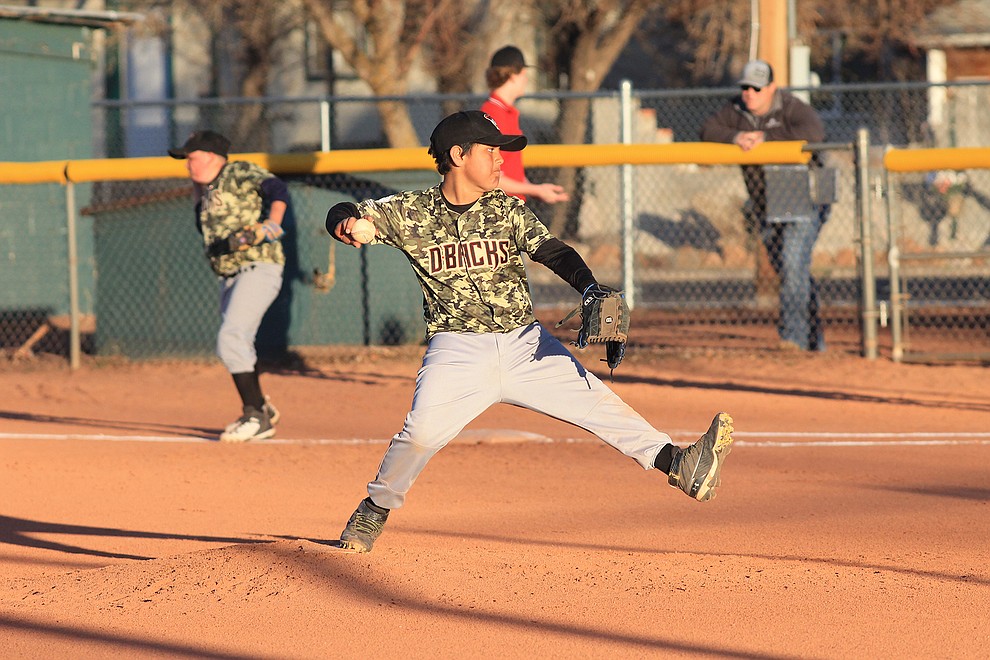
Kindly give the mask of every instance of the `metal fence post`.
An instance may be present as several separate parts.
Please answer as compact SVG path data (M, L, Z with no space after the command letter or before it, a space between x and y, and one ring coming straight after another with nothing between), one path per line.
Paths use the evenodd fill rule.
M321 151L326 152L330 151L331 147L331 122L330 118L331 108L329 101L325 99L319 102L320 114L321 138L320 142L321 146Z
M893 191L891 187L889 171L885 168L883 173L886 205L888 240L888 253L890 303L890 320L892 344L892 358L894 362L901 362L903 357L902 310L903 300L900 289L900 252L899 247L898 224L895 217L895 206L892 202Z
M620 189L622 232L622 270L623 280L622 287L625 293L625 299L630 309L635 308L634 245L635 231L633 217L633 170L631 164L622 164L620 168ZM620 94L621 140L622 144L632 144L632 101L631 96L632 86L630 80L622 80Z
M69 295L70 335L69 342L70 368L75 371L80 365L81 344L80 335L79 291L78 274L78 251L76 209L74 184L71 180L66 182L66 203Z
M877 330L876 285L874 273L872 235L872 224L870 200L869 165L869 154L870 140L869 131L865 128L860 128L857 132L857 147L856 152L861 252L862 297L863 355L869 359L877 359Z

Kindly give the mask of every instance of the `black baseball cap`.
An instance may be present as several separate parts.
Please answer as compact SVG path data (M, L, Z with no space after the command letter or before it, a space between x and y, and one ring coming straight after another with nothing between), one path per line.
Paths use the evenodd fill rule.
M216 132L209 130L203 130L192 133L188 138L182 147L168 150L170 156L177 159L186 159L190 153L201 150L217 154L226 158L230 147L230 141L222 135Z
M492 57L490 63L490 67L503 67L522 68L527 67L524 56L520 49L514 46L509 45L502 48L495 52Z
M527 144L527 138L523 135L504 135L493 119L486 113L475 110L456 112L444 118L435 128L430 139L430 154L437 155L447 153L453 146L477 143L492 146L497 146L506 151L521 151Z

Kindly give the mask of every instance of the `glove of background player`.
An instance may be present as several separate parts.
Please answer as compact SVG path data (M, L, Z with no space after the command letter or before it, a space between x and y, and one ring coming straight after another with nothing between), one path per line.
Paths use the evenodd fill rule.
M285 231L281 225L281 224L271 220L266 220L265 222L254 226L256 233L260 231L263 236L262 240L266 242L273 242L280 239L285 235Z
M259 223L231 234L226 237L215 240L210 246L208 251L210 256L219 256L245 250L266 241L270 242L280 239L285 233L281 226L276 222L269 220L263 223Z

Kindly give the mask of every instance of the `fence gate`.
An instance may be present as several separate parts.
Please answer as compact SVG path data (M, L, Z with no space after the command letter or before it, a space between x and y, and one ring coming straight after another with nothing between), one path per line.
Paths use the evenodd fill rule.
M892 354L895 361L969 360L990 360L990 149L931 149L909 150L891 149L885 156L888 214Z

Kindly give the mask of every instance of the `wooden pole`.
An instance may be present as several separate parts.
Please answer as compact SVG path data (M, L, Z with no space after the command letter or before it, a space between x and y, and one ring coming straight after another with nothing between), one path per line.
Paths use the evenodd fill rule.
M759 12L760 28L758 44L758 57L768 62L774 70L774 79L779 86L787 86L789 78L787 0L759 0Z

